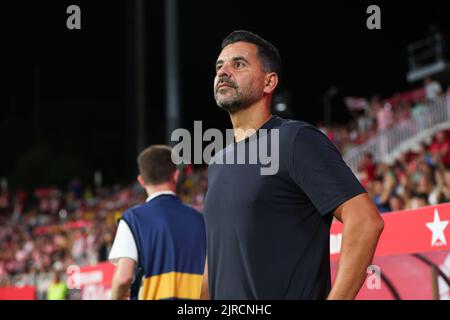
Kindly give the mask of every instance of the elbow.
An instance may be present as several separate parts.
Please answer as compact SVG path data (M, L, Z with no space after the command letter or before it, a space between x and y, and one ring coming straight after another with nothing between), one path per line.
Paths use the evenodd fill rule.
M379 222L377 226L377 228L379 235L381 235L384 229L384 221L380 216Z
M373 234L378 238L380 237L384 229L384 221L379 214L377 217L373 219L372 220L370 223L370 228Z
M359 231L362 237L374 239L378 239L381 235L384 229L384 221L378 213L362 219L361 218L357 224Z

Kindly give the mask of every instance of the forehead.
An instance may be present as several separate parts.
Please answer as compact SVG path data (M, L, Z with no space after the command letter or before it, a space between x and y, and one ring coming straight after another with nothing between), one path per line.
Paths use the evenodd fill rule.
M218 60L228 61L233 59L237 57L243 57L249 61L258 60L258 50L256 45L252 43L244 42L236 42L231 44L230 44L223 48L218 58Z

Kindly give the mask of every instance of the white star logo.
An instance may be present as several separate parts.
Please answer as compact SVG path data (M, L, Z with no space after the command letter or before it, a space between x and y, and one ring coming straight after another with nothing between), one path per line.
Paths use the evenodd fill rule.
M444 221L440 221L439 213L437 209L435 209L434 214L434 221L432 222L426 223L427 228L432 232L432 235L431 246L435 246L437 241L441 241L441 245L447 245L445 236L444 231L447 226L449 222L448 220Z

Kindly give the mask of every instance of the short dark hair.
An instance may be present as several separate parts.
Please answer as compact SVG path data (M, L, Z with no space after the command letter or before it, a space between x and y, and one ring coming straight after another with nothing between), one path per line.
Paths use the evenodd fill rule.
M172 162L171 155L172 151L170 146L164 145L153 145L143 150L139 155L137 159L138 166L139 172L143 179L146 184L157 185L169 181L172 175L177 169L176 165Z
M379 175L378 175L374 177L373 181L375 182L379 182L383 183L384 180L383 176Z
M417 198L423 200L427 203L428 203L428 194L424 193L415 193L415 191L412 195L412 198Z
M364 155L371 160L373 160L373 154L369 152L365 153Z
M251 43L257 46L258 52L258 56L263 66L265 72L276 72L278 76L281 80L282 72L282 64L281 57L277 48L272 44L258 35L249 31L243 30L236 30L231 33L222 41L221 48L222 49L229 45L233 43L240 42L246 42Z
M405 204L404 200L399 194L395 193L391 195L389 199L389 200L395 198L396 198L403 204Z

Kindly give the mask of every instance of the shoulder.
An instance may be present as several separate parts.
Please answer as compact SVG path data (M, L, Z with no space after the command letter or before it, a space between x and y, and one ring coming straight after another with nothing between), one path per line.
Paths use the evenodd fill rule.
M180 200L180 204L183 209L184 213L189 215L194 219L201 221L203 221L203 214L194 208L188 205L183 203Z
M326 138L326 135L319 129L313 125L307 122L299 120L287 119L277 117L277 121L275 125L270 129L277 129L280 131L280 135L285 136L291 137L298 134L309 134L313 136L324 137Z
M194 208L189 205L184 203L179 197L175 195L176 196L169 196L161 198L157 198L151 201L144 204L140 209L142 211L147 212L151 209L154 213L159 212L164 215L167 210L171 211L177 214L183 214L184 216L188 215L196 217L201 219L202 214Z
M280 130L282 130L291 133L303 133L307 134L310 133L314 135L315 134L326 137L326 135L318 128L311 124L304 121L287 119L280 124Z
M280 131L280 146L285 146L288 157L290 159L289 166L292 168L296 166L320 167L327 166L334 164L341 164L343 160L342 155L332 141L328 138L326 134L316 127L308 123L301 121L290 121L285 123L285 132Z
M295 145L299 145L303 148L314 148L321 145L327 145L331 147L332 143L329 139L325 133L318 128L311 124L304 121L295 120L287 119L282 119L282 121L278 127L280 134L280 145L288 146L292 149Z
M149 203L141 203L129 208L123 213L122 218L129 222L129 220L134 219L140 215L143 214L144 211L146 211L146 208Z

